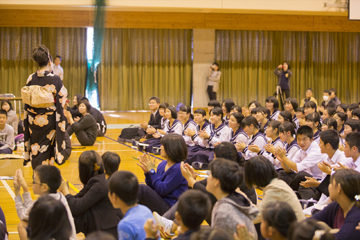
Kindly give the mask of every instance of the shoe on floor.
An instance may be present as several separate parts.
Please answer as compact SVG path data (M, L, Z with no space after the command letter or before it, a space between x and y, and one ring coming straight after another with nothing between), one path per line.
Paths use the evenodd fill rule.
M154 218L157 223L159 228L160 236L162 238L168 238L166 239L172 238L175 234L170 232L172 231L171 230L173 225L173 221L172 221L161 216L158 213L154 212L153 213Z

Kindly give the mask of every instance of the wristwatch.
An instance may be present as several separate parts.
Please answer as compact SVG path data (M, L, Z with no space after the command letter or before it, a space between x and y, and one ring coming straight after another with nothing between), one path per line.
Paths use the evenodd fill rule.
M148 125L147 128L151 128L151 125Z
M155 170L153 169L152 169L148 172L151 174L155 174Z

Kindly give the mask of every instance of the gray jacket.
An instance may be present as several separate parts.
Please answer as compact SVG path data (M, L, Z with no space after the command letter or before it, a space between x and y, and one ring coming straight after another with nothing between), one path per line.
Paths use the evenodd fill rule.
M246 226L249 232L251 232L257 240L257 233L254 225L252 221L258 214L258 210L256 206L252 204L245 194L233 193L228 196L218 200L215 205L212 212L212 228L221 228L234 233L236 232L236 227L238 224L242 224Z

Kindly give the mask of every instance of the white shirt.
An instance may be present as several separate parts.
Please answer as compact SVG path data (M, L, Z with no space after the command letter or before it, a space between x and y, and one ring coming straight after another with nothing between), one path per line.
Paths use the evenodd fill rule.
M196 132L197 134L197 125L190 117L189 119L185 124L184 126L182 135L184 139L187 146L193 146L195 145L191 137L185 135L185 131L188 129L190 129Z
M259 155L261 155L265 157L274 165L275 169L279 169L282 168L281 163L280 161L276 159L276 158L272 153L268 152L265 150L261 150L259 153ZM282 143L279 137L278 138L271 142L271 143L275 148L279 147L283 148L284 146L283 141Z
M251 145L255 145L259 147L261 151L262 150L263 150L265 145L267 144L267 140L265 134L258 132L250 138L250 140L248 144L248 146ZM243 152L244 152L244 156L245 160L247 160L258 155L256 152L251 152L253 151L248 150L248 148L246 147Z
M211 132L210 127L211 124L210 124L206 122L205 122L203 126L202 125L202 129L200 129L200 127L198 124L196 128L197 129L196 133L197 132L192 138L193 141L195 145L201 146L201 147L205 148L207 147L204 143L203 139L197 134L200 130L206 131L205 132L210 136Z
M166 134L170 133L174 133L180 135L181 137L183 130L183 126L181 122L179 120L175 119L175 120L172 125L171 127L170 125L170 121L167 121L165 125L164 130L166 133ZM163 136L165 136L160 134L162 138Z
M317 144L314 140L306 151L300 149L291 160L297 164L297 172L304 171L308 173L317 179L322 179L323 177L323 172L318 168L317 163L318 163L327 159L327 155L321 153L321 150L318 144Z
M360 172L360 158L359 156L355 162L353 161L351 162L350 167L350 168L356 170L354 171Z
M60 65L56 66L56 64L53 68L53 72L54 74L59 76L61 79L62 81L63 79L63 69Z
M231 132L230 134L231 129L223 123L216 129L214 128L214 124L211 124L210 127L210 135L209 139L204 139L202 144L206 146L206 148L211 148L213 149L217 143L225 142L229 142L230 136Z
M338 149L337 149L332 158L330 159L328 155L327 162L331 165L335 165L340 162L342 164L350 168L351 168L352 158L346 158L344 152Z
M244 132L242 128L240 127L234 134L233 129L229 129L231 130L230 139L229 141L234 144L243 142L247 145L249 141L249 139L248 135Z
M278 110L274 111L272 115L271 114L270 119L274 120L278 120L278 117L280 112L281 111Z

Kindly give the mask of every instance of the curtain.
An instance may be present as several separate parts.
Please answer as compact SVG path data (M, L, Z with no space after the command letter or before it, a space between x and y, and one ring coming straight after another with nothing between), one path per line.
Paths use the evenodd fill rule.
M216 30L215 57L220 66L222 74L219 90L219 101L230 97L236 103L243 106L256 99L263 104L268 96L272 96L275 92L278 79L273 72L278 65L286 61L290 64L293 75L290 79L290 97L296 97L299 101L305 97L306 88L313 88L315 97L321 104L323 89L336 88L341 102L348 103L358 102L360 89L360 55L359 51L360 43L360 33L316 32L286 32L264 31L238 31Z
M148 99L153 96L158 96L161 102L167 102L171 105L176 105L181 102L189 106L191 98L192 56L192 30L140 29L105 29L102 56L102 60L100 64L99 94L101 109L114 110L139 110L148 109Z
M19 97L21 96L20 91L25 84L28 76L37 70L37 65L32 59L32 52L34 48L43 43L48 48L54 59L57 54L62 57L61 65L64 70L64 85L68 90L70 98L78 93L84 94L85 89L86 73L87 66L86 63L86 28L12 28L2 27L0 30L0 93L12 93Z

